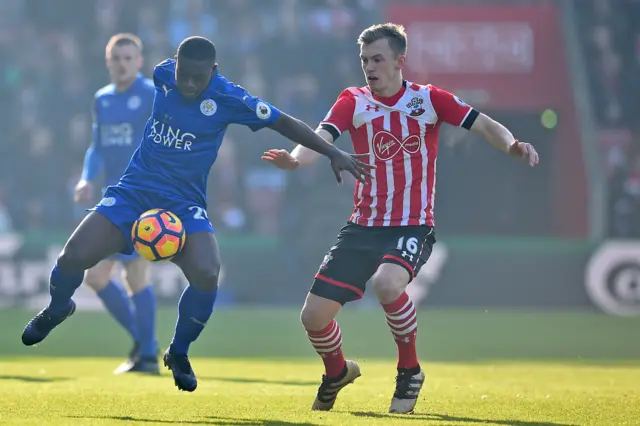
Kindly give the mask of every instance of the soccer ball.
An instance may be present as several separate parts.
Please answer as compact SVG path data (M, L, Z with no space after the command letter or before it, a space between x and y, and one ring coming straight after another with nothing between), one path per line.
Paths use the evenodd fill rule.
M182 223L178 216L168 210L162 209L153 209L145 212L137 219L132 228L131 235L132 240L135 250L145 259L151 261L157 261L168 260L172 258L181 251L185 244L186 234Z

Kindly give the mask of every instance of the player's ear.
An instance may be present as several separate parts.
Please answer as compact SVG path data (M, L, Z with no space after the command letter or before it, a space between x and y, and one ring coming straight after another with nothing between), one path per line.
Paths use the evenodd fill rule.
M397 60L397 64L396 68L399 70L403 70L406 62L406 55L399 55L398 59Z
M212 74L215 74L218 68L218 64L216 63L215 62L212 68Z

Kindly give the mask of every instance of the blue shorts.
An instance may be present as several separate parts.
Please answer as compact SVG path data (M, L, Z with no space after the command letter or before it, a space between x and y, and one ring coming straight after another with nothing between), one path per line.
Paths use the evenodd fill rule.
M150 192L114 186L109 186L105 192L102 199L91 211L99 212L112 222L121 231L125 238L126 246L120 253L126 255L136 254L131 238L131 230L134 223L142 213L148 210L158 208L169 210L178 216L182 222L187 235L200 232L215 232L208 218L205 206L196 203L173 199ZM120 257L113 260L122 260Z

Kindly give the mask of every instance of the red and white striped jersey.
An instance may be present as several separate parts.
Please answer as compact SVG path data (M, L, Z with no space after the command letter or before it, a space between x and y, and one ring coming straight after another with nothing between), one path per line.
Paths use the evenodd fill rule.
M366 87L357 88L351 87L344 90L320 125L338 137L346 130L351 134L355 154L369 154L368 163L377 166L372 171L373 179L369 179L366 184L356 183L354 194L354 209L350 221L363 226L402 226L425 225L434 226L434 214L438 136L441 122L470 129L478 113L451 93L431 85L426 86L405 82L402 89L392 97L382 98L374 94Z

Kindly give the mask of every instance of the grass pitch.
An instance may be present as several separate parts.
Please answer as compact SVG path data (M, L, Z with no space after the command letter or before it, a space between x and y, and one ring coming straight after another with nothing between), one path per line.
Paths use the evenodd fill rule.
M20 332L31 313L11 309L0 314L0 423L15 425L148 425L154 424L227 425L467 425L478 424L523 426L544 425L640 425L640 358L639 319L623 319L585 313L516 313L510 312L428 311L420 313L420 353L427 379L414 415L400 416L386 414L394 386L395 350L381 312L348 310L340 317L347 355L360 363L363 376L341 393L333 412L323 413L309 411L322 372L321 363L307 343L294 311L256 310L216 311L202 339L194 345L192 362L199 379L198 389L192 394L178 392L168 371L156 378L142 375L113 376L111 372L123 359L116 357L128 351L126 336L102 313L79 312L37 348L23 348L19 341ZM159 326L161 342L169 341L175 319L174 309L160 312Z

